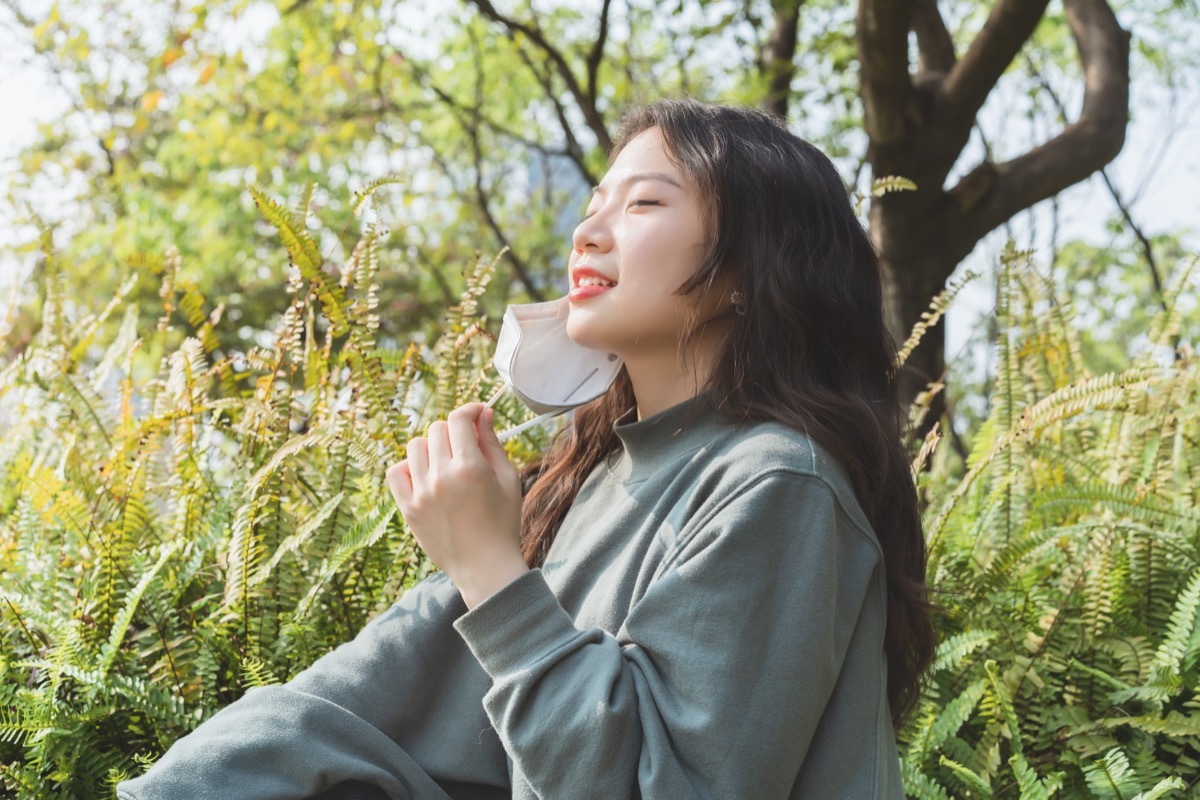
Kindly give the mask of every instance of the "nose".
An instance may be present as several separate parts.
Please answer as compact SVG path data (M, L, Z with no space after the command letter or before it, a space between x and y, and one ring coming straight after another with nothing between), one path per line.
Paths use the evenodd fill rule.
M595 213L583 219L574 229L572 239L574 249L580 254L590 251L605 251L612 247L612 236L606 212L603 208Z

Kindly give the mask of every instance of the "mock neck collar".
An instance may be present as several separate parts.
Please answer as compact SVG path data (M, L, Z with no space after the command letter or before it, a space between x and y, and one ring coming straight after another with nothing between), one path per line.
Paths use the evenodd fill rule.
M614 472L623 480L640 480L650 476L655 470L682 455L694 451L719 435L722 423L728 419L716 409L716 405L710 394L703 392L649 417L636 420L636 406L614 421L613 430L623 446L610 463Z

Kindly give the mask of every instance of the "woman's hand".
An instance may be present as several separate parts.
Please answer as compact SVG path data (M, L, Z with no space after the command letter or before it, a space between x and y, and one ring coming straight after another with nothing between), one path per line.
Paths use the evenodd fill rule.
M443 570L459 590L469 608L473 608L528 570L520 550L521 489L519 471L511 464L492 427L494 414L481 403L470 403L452 411L447 420L431 423L427 437L413 439L407 445L407 458L389 468L385 476L405 520L425 553Z

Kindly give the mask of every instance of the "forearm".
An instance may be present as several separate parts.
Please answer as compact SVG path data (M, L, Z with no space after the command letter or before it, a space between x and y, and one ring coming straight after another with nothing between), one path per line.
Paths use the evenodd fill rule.
M193 733L177 742L146 775L117 786L121 800L259 800L309 797L345 780L362 780L382 787L394 798L450 800L430 775L388 736L356 715L332 702L281 686L257 688L213 717Z

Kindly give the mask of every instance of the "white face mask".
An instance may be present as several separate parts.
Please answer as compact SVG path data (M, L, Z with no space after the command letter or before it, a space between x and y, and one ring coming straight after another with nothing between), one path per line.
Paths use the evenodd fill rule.
M571 340L566 331L569 300L564 297L554 301L508 306L502 324L493 361L506 386L528 407L543 416L499 435L502 441L528 426L588 402L603 394L615 379L624 362L617 354L585 348ZM487 405L499 398L499 391Z

